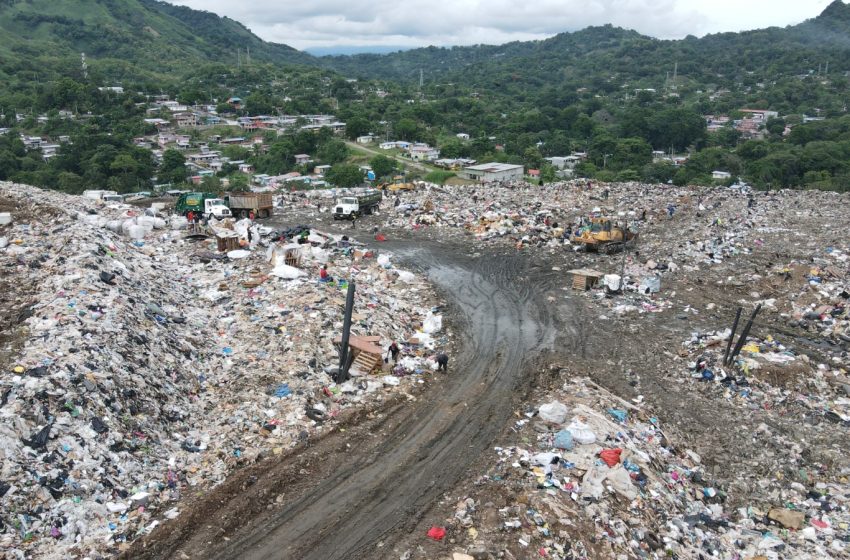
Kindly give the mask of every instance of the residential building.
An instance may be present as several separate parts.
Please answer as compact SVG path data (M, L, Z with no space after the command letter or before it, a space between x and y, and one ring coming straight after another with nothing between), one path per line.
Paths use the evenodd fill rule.
M313 161L310 155L306 154L296 154L294 157L296 165L304 165L309 163Z
M570 169L574 169L579 162L580 164L581 158L574 155L569 156L560 156L554 157L544 158L545 160L550 162L552 166L559 170Z
M763 110L742 109L741 112L745 114L745 118L749 118L765 123L770 119L779 117L779 113L775 111Z
M367 134L369 135L365 135L357 137L356 142L356 143L361 144L368 144L374 141L376 137L371 134Z
M715 180L727 180L731 178L731 173L724 171L716 170L712 172L712 178Z
M477 163L476 160L463 158L451 159L440 159L433 161L433 164L439 167L450 169L454 170L474 165Z
M524 175L524 169L522 165L518 165L499 163L486 163L464 168L461 175L468 179L482 182L497 181L504 181L521 180Z
M439 158L440 151L438 149L425 145L417 145L409 148L409 152L410 158L416 161L432 161Z
M455 136L459 139L463 141L466 141L470 139L470 135L466 133L459 133Z
M402 141L391 141L387 142L384 142L379 145L379 149L385 150L396 149L407 150L412 145L408 142Z

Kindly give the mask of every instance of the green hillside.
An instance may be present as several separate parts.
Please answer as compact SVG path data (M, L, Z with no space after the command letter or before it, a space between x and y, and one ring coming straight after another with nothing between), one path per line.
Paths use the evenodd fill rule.
M542 86L575 85L614 89L626 82L637 82L644 87L663 87L668 72L672 73L678 63L678 76L697 83L723 85L746 76L768 79L805 73L820 66L839 72L850 71L850 7L837 0L818 17L794 26L709 35L702 38L690 37L680 40L660 40L608 25L560 34L546 40L510 43L498 46L476 46L445 48L430 47L389 54L322 57L322 62L346 75L390 79L409 82L418 80L420 68L427 82L460 82L484 89L502 89L508 84L514 84L513 90Z
M191 61L237 63L237 48L242 50L243 61L246 51L250 50L252 60L279 63L308 63L313 60L311 56L286 46L263 42L238 22L212 14L151 0L0 0L0 52L14 67L15 61L43 58L79 57L82 52L92 61L113 61L116 66L130 64L152 72L161 73L184 69Z

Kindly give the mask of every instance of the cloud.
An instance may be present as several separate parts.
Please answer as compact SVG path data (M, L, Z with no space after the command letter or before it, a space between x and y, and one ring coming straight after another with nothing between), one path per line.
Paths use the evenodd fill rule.
M264 39L303 49L322 46L402 45L406 46L496 44L517 40L542 39L564 31L574 31L589 26L609 23L660 38L680 38L685 36L793 24L815 16L829 4L830 0L641 0L455 0L376 0L372 1L318 0L311 2L281 2L277 0L254 0L250 3L219 0L172 0L175 3L228 16L244 24Z

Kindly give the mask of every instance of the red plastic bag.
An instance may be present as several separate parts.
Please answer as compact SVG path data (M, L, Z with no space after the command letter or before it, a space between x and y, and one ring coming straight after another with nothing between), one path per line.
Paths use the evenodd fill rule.
M427 536L432 539L438 541L442 540L446 534L446 530L441 527L433 526L428 530Z
M620 457L623 449L615 448L617 449L608 449L601 451L599 455L602 460L610 467L614 466L620 462Z

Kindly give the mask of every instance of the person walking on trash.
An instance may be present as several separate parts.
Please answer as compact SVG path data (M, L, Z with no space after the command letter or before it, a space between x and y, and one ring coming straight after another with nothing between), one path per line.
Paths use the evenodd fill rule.
M397 343L394 340L388 348L388 357L392 358L394 364L397 363L400 350Z
M438 365L437 371L441 371L447 374L447 369L448 357L445 353L440 353L436 355L435 359Z

